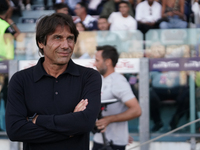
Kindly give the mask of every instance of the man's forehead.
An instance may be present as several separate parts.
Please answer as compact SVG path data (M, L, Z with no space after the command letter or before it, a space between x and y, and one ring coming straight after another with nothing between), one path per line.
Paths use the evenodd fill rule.
M101 56L103 51L104 50L99 50L95 53L100 56Z
M129 6L125 3L120 3L119 7L124 7L124 6L128 7Z
M66 26L57 26L53 34L66 34L66 32L63 31L67 31L67 35L68 34L74 36L73 33L72 34L69 27L65 25Z
M99 18L98 22L107 22L107 19L105 18Z

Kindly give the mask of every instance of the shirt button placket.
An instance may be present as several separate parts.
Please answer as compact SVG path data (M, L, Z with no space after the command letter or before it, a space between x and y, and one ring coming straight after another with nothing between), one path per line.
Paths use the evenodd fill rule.
M56 86L55 85L56 89L57 89L58 84L57 86L58 80L57 79L55 80ZM55 95L58 95L58 91L55 91Z

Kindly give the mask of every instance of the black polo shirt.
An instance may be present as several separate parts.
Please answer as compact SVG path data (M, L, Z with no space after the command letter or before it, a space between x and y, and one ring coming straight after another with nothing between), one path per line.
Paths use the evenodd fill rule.
M6 125L8 137L13 141L20 141L24 142L24 150L89 150L89 132L93 128L100 109L100 102L101 80L100 74L95 70L77 65L71 60L69 62L66 70L57 79L47 74L42 65L44 58L41 58L38 62L36 66L15 73L11 79L8 88L8 101L6 111ZM73 113L75 106L83 99L88 99L88 105L85 111ZM32 116L35 112L39 115L35 124L26 120L27 116Z

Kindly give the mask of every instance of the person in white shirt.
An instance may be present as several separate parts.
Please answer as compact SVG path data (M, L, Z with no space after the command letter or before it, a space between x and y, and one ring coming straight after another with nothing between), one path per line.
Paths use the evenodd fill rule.
M75 11L76 15L80 18L78 18L73 22L75 23L79 22L83 22L83 23L88 30L96 30L98 29L97 24L97 19L88 14L87 13L87 7L85 3L83 2L78 2L75 7Z
M95 122L98 129L105 133L105 137L109 142L112 141L110 147L111 145L112 150L125 150L125 147L128 143L129 134L128 133L128 122L126 121L139 117L141 114L141 109L137 99L133 93L130 86L128 82L124 76L120 74L115 72L115 67L118 61L119 56L116 49L114 47L107 45L97 47L97 51L95 57L95 65L97 69L102 76L102 83L101 100L118 99L118 102L111 104L107 105L107 109L102 111L103 118L102 118ZM94 144L92 150L97 150L101 149L104 145L103 144L102 133L95 133L94 138Z
M131 30L136 30L137 28L137 23L135 19L131 16L130 17L129 10L129 3L125 1L121 1L119 4L119 12L115 12L111 13L111 14L108 19L109 23L111 24L110 26L110 30L113 31Z
M118 51L118 53L121 49L121 41L118 35L115 33L111 31L109 31L109 27L110 25L106 17L100 16L98 20L98 27L99 31L97 33L96 39L98 47L99 46L107 45L114 46Z
M161 17L162 7L159 3L154 0L145 0L137 5L136 10L136 15L135 19L137 20L138 24L138 29L144 34L150 29L158 28L157 23L157 22Z

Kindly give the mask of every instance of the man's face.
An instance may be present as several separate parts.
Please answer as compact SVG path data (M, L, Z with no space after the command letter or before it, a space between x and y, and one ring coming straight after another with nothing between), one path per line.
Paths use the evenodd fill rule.
M57 12L58 13L68 14L68 8L60 8L62 9L58 9Z
M123 15L127 15L129 12L129 8L127 4L123 3L122 2L119 6L119 10L122 14Z
M96 67L98 71L101 75L104 75L107 71L107 67L105 61L102 56L102 52L104 51L99 50L101 51L97 51L95 55L95 64L94 64Z
M109 24L107 20L108 19L102 18L101 17L98 21L98 26L99 30L109 30Z
M58 26L53 34L47 36L46 45L39 43L40 48L42 48L44 52L45 62L49 63L47 64L60 65L66 65L69 61L73 52L75 43L74 40L75 37L74 36L70 31L69 27L67 26L63 26L65 27Z
M77 16L82 16L80 15L82 14L84 10L83 6L82 8L80 4L78 4L75 6L75 10L74 10Z

